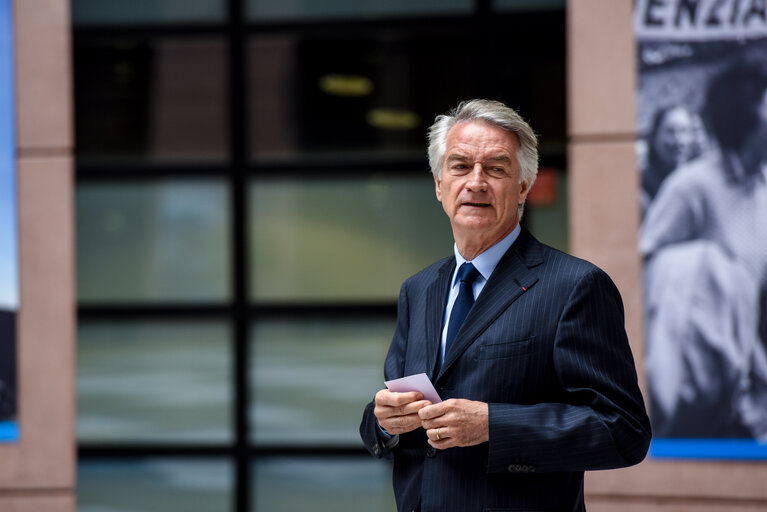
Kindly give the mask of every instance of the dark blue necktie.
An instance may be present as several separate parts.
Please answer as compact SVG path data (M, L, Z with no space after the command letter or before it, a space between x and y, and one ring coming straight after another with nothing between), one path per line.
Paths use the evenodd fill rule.
M474 303L473 289L473 283L479 275L479 271L469 262L464 262L458 270L458 276L460 280L459 291L457 298L453 305L449 320L444 353L446 358L448 351L460 328Z

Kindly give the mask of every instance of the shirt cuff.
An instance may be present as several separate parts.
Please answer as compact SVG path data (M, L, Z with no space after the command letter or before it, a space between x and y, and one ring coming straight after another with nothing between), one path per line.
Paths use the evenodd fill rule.
M399 434L393 435L389 433L384 429L376 422L376 425L379 432L380 436L383 440L383 446L385 450L390 450L394 448L398 444L399 440Z

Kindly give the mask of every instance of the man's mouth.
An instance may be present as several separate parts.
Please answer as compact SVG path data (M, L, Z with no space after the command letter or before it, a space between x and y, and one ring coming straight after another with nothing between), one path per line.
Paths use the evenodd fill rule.
M477 207L481 207L483 208L487 207L491 207L489 203L466 202L462 203L463 206Z

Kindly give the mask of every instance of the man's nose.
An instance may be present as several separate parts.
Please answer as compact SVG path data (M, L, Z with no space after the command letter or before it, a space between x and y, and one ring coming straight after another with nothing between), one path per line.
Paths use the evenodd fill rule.
M486 178L483 167L481 163L477 162L474 165L469 175L469 178L467 183L467 187L474 189L480 188L484 188L486 183L485 178Z

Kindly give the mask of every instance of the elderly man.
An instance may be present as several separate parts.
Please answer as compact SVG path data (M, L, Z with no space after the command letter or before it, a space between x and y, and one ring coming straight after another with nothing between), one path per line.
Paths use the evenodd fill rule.
M594 265L543 245L519 225L524 204L537 172L537 140L532 130L515 111L495 101L472 100L437 118L430 130L429 158L438 198L449 218L455 239L454 255L436 263L408 279L401 288L396 331L385 364L386 380L426 372L444 401L432 404L416 391L398 393L381 389L365 410L359 432L372 455L394 459L394 493L399 510L427 512L501 510L584 511L583 476L585 470L616 468L638 463L645 457L650 438L650 428L625 332L622 300L608 276Z

